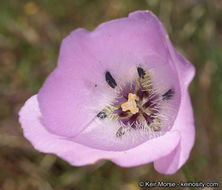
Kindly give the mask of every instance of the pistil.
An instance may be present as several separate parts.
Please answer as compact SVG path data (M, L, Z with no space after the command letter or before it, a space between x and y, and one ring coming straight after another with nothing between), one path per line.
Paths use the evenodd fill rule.
M129 111L133 114L135 114L139 112L139 110L137 106L136 101L137 96L135 94L129 93L128 96L128 101L122 104L121 105L122 111Z

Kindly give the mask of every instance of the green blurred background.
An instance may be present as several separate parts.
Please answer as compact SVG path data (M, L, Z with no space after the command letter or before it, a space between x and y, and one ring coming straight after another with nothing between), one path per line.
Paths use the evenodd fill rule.
M0 190L107 190L111 189L124 190L137 190L141 189L137 184L139 180L158 181L173 181L177 182L190 180L208 182L206 181L221 182L221 187L216 189L222 189L222 84L222 0L113 0L40 0L36 1L18 0L0 0ZM196 76L190 87L190 91L195 112L196 128L196 141L190 157L186 165L174 175L161 175L156 172L151 164L133 168L121 168L108 161L103 161L91 166L83 167L74 167L53 155L48 155L37 152L23 136L21 128L17 120L19 110L27 98L36 93L48 75L56 66L59 49L62 39L75 29L81 27L92 30L100 23L113 19L127 16L129 12L140 9L148 9L153 11L160 19L168 30L170 38L177 49L196 66Z

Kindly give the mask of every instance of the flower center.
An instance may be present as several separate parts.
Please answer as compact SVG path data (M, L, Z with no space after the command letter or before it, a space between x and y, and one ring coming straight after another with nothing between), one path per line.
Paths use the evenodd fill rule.
M123 87L119 88L121 90L117 90L118 94L113 104L106 107L100 112L97 115L98 118L103 119L108 119L118 121L119 124L116 133L116 137L122 137L127 131L134 130L144 130L148 131L157 132L161 130L162 116L161 111L161 107L164 102L172 98L174 94L174 90L170 89L165 93L161 96L154 88L152 82L150 73L139 66L137 69L138 76L135 81L131 84L127 84ZM112 76L110 72L106 72L105 76L108 85L113 89L118 88L118 86L115 80Z

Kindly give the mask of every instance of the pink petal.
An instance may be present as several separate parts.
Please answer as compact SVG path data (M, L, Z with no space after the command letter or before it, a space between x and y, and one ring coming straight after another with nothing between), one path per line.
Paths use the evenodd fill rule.
M168 174L172 174L176 172L187 160L189 157L192 148L194 143L195 136L194 121L192 108L190 99L187 91L185 91L183 95L183 96L179 112L173 127L172 131L177 130L175 131L180 131L181 139L180 143L178 145L174 151L168 155L159 159L154 162L154 166L157 171L161 173Z
M162 136L148 141L134 148L124 152L119 153L118 156L112 158L111 160L117 164L123 167L140 166L138 165L144 164L155 161L157 159L161 157L163 157L173 151L178 144L180 140L180 136L178 132L176 131L172 131L174 132L169 132Z
M109 155L110 153L104 154L104 151L98 151L76 143L74 143L71 141L67 140L63 137L51 134L43 127L40 121L40 117L42 117L42 114L40 112L37 98L36 94L29 99L27 101L20 111L19 114L19 120L21 124L23 129L24 135L33 145L36 149L42 152L47 153L53 153L67 161L71 164L78 166L83 165L90 164L100 159Z
M97 94L99 93L103 93L102 85L100 81L101 74L104 71L97 66L95 71L96 62L98 62L90 53L87 49L87 45L84 44L87 40L88 32L82 29L78 29L70 34L71 35L64 39L61 48L58 65L56 69L51 74L47 79L38 94L38 99L40 103L40 109L43 114L42 121L47 129L52 133L64 136L74 136L86 127L100 110L92 110L91 107L98 107Z
M42 125L39 118L43 116L40 113L36 94L30 98L25 104L21 110L19 114L19 120L22 126L24 132L24 136L31 142L36 149L42 152L48 153L52 153L57 155L71 164L77 166L91 164L95 162L100 159L109 159L121 166L126 167L136 166L142 164L148 163L153 161L168 154L173 151L180 141L180 134L176 131L170 132L160 137L146 142L134 148L127 151L104 151L87 147L73 142L66 139L62 137L55 135L49 133Z

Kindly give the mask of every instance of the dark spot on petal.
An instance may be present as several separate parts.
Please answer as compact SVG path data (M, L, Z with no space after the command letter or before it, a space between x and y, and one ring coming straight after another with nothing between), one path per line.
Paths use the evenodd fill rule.
M105 112L100 112L97 114L97 118L98 117L101 119L103 119L107 117L107 116Z
M110 87L115 88L117 85L116 81L114 79L110 73L111 72L107 72L106 71L105 76L106 81Z
M94 87L97 87L97 84L95 84Z
M168 100L171 99L174 93L175 92L171 89L170 88L167 92L162 95L162 99L164 100Z
M139 77L141 78L145 78L144 77L146 74L144 70L142 69L144 68L138 67L137 69Z

